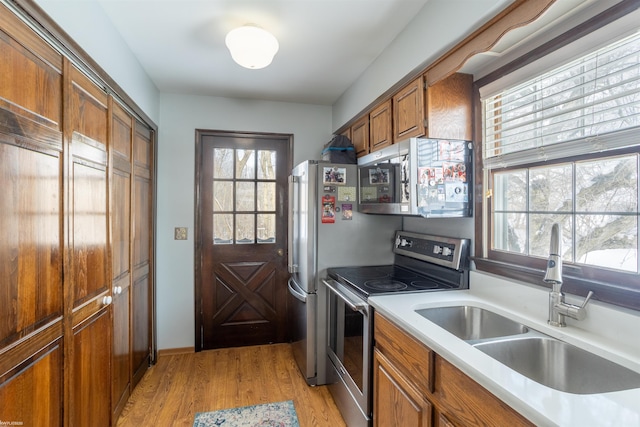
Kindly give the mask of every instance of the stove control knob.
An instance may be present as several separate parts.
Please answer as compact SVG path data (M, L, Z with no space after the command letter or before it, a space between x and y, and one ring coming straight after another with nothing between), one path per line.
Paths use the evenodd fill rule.
M442 255L446 256L450 256L452 253L452 252L451 248L447 247L443 247L442 251Z
M442 253L443 249L442 247L438 245L434 245L433 249L433 253L436 254L440 254Z

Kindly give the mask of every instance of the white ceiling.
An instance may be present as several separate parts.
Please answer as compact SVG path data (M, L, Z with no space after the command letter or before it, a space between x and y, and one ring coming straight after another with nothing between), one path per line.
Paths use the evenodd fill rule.
M326 105L333 105L411 22L429 0L35 0L51 6L68 6L62 13L72 23L91 33L91 19L84 6L92 4L103 11L160 92L293 102ZM481 76L493 66L508 59L509 54L527 47L527 41L556 30L567 31L564 23L573 15L591 5L605 7L620 0L556 0L551 9L531 25L508 32L490 52L477 55L466 63L462 71ZM234 63L223 41L227 32L246 23L256 24L273 33L279 39L280 49L269 67L258 70L245 69ZM451 4L440 1L464 14L464 3L476 0L448 0ZM506 5L513 0L495 0L494 5ZM441 28L442 24L434 15L434 28ZM462 40L467 34L459 34L458 40ZM446 49L439 45L435 50Z
M327 105L333 104L408 24L428 0L93 0L99 2L112 22L159 90L164 93L178 93L297 102ZM258 70L247 70L233 62L224 43L225 34L232 29L247 23L256 24L273 33L279 41L280 48L269 68Z

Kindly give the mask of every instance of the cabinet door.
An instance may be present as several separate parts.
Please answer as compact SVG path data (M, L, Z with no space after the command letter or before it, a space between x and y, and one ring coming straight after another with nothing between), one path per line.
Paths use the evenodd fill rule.
M63 265L62 158L62 56L36 35L4 5L0 5L0 283L0 425L12 423L28 426L63 426L62 406L63 374Z
M392 144L392 107L391 100L387 100L378 106L370 112L369 117L370 143L370 150L373 151L383 148Z
M69 425L109 426L110 422L110 359L111 355L110 284L108 277L108 241L107 156L108 114L107 94L67 62L65 69L69 99L66 112L69 119L65 125L69 154L66 209L68 213L69 247L65 264L65 284L70 306L67 311L71 331L67 330L68 344L65 349L69 377L66 406Z
M112 306L113 318L112 381L112 409L114 422L123 408L130 394L131 370L130 320L131 244L131 158L133 123L132 117L111 98L111 109L112 113L110 150L111 168L110 202L111 218L112 284L113 302Z
M473 76L468 74L456 73L427 88L426 95L426 117L427 125L426 134L428 138L445 139L472 140L472 90Z
M134 130L133 149L133 156L132 223L133 227L132 244L132 290L131 294L132 314L132 359L133 373L132 386L136 385L145 373L149 365L151 356L152 330L153 284L152 270L152 204L153 132L144 125L136 121Z
M369 153L369 116L364 116L354 123L351 127L351 140L354 145L356 152L357 156L361 156Z
M373 399L373 417L374 427L428 427L432 425L433 407L426 397L419 393L409 382L391 363L377 348L374 352L374 376Z
M420 76L392 97L393 105L394 121L393 125L394 129L394 143L407 138L423 136L425 132L424 97L424 77Z

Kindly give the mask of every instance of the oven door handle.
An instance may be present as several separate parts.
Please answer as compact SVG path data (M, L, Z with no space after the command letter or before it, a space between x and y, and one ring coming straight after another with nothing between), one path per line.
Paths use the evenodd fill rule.
M366 314L367 304L366 302L356 302L352 300L344 293L337 289L334 285L329 282L335 283L334 281L322 280L322 281L327 287L331 291L337 296L345 302L353 311L357 311L362 312Z

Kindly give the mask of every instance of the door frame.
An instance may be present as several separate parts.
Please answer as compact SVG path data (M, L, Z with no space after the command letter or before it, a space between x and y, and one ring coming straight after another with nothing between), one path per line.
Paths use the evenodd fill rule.
M200 232L201 226L201 189L200 182L202 166L202 135L229 138L238 138L259 139L264 138L279 139L288 144L286 164L287 170L291 171L293 167L293 134L260 132L251 132L196 129L195 140L195 203L194 252L194 274L195 284L194 288L195 326L195 352L202 351L203 338L202 305L201 301L202 293L202 244ZM290 213L287 209L285 220L287 225ZM287 193L284 197L288 198L288 189L286 189ZM288 248L287 241L283 247ZM285 233L285 238L288 238L288 233Z

